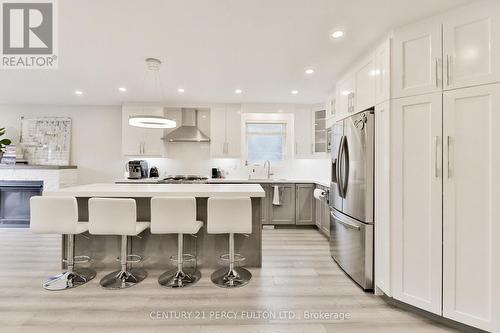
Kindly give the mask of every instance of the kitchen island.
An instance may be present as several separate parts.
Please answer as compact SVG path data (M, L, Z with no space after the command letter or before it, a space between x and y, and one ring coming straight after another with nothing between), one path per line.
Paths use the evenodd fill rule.
M259 184L91 184L64 188L53 191L44 191L43 196L72 196L78 198L79 221L88 221L88 200L93 197L124 198L132 198L136 200L137 206L137 221L150 221L150 199L155 196L170 197L188 196L196 198L197 208L197 219L204 222L204 225L195 238L185 234L184 248L186 253L196 254L198 259L198 266L208 268L215 268L220 266L219 256L228 252L228 236L224 234L216 235L208 234L206 229L207 201L209 197L250 197L252 204L252 235L235 235L235 252L246 257L245 265L249 267L261 267L262 260L261 199L266 194ZM147 269L155 269L164 270L171 267L170 256L175 255L177 250L177 235L173 234L161 235L151 235L149 229L137 237L132 237L129 243L131 253L141 255L144 260L138 264ZM75 255L86 255L92 257L92 266L112 269L117 267L116 259L119 254L120 244L120 237L116 236L89 235L85 234L75 236ZM65 239L63 236L62 247L62 258L66 258L67 252Z

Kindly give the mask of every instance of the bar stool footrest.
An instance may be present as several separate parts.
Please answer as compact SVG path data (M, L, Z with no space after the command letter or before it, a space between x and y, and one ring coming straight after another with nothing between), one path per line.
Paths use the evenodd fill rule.
M184 254L183 255L183 262L191 262L196 261L196 256L192 254L186 253ZM178 259L176 255L172 255L171 257L170 255L170 261L177 263Z
M127 256L127 264L139 263L140 262L143 260L143 257L139 255L134 254L130 254L128 255ZM120 262L121 260L118 256L116 259L117 262Z
M246 260L246 256L245 258L243 255L236 253L234 255L234 265L237 266L243 266ZM228 253L226 254L222 254L219 259L219 264L224 265L229 265L229 255Z

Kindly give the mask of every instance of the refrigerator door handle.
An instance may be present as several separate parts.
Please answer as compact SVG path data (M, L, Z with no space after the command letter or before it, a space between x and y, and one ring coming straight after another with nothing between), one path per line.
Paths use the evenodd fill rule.
M345 162L346 163L342 163L342 170L343 174L341 178L342 178L342 190L343 196L345 199L348 187L349 171L349 150L347 141L347 137L344 136L342 152L342 157Z
M341 198L344 198L343 188L342 181L342 168L343 162L342 164L343 158L343 143L345 139L345 136L342 136L340 142L338 154L336 166L337 168L337 185L339 194Z
M347 221L343 220L339 217L337 216L332 212L330 213L333 218L336 219L337 222L348 228L356 230L360 230L360 227Z

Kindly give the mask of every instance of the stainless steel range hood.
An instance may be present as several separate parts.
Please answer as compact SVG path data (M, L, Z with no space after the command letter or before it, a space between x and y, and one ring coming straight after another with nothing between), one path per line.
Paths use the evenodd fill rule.
M180 127L167 134L163 139L168 142L209 142L211 139L198 128L198 110L194 109L181 108L182 114L182 122Z

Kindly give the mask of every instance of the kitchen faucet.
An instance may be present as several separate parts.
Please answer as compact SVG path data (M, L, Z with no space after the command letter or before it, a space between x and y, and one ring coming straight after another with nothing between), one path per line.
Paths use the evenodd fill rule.
M267 179L270 179L270 176L275 174L273 173L271 173L271 162L268 160L267 159L264 163L264 167L265 169L267 163Z

